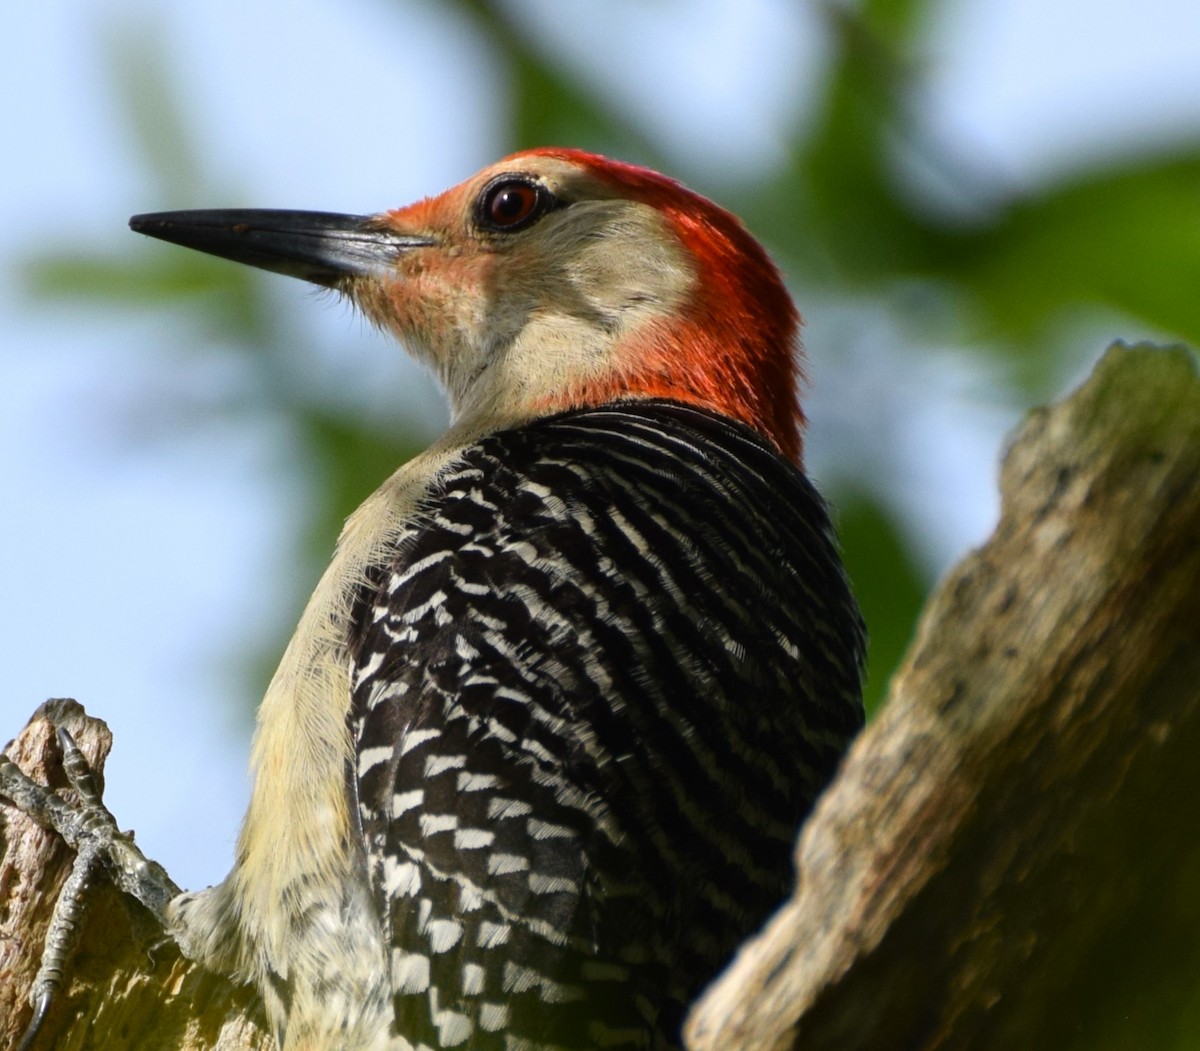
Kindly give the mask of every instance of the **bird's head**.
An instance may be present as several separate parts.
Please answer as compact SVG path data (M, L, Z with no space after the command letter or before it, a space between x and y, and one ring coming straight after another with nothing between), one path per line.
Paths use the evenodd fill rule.
M455 417L468 425L508 424L567 408L597 405L624 398L665 397L703 406L748 423L798 461L802 420L797 402L798 316L774 264L736 217L681 185L652 171L574 150L540 149L512 155L438 196L373 216L263 210L178 212L133 217L130 224L139 232L337 289L433 367L449 393Z

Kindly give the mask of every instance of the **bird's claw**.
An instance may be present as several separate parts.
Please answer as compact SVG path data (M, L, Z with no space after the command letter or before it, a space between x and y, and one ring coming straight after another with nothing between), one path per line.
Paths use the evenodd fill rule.
M16 1051L29 1051L63 977L63 972L78 940L83 898L99 866L107 872L117 887L133 895L166 926L166 904L181 891L161 866L146 857L134 843L132 833L122 833L102 799L92 768L67 729L55 727L66 775L80 800L74 803L29 777L8 757L0 753L0 795L42 825L59 833L76 854L70 873L55 904L45 940L40 967L28 996L34 1013Z

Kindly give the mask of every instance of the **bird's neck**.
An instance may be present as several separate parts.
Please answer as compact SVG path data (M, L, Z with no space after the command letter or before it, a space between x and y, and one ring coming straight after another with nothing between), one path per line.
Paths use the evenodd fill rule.
M598 406L633 399L669 399L704 408L747 424L772 442L788 459L800 463L800 416L795 392L796 371L790 348L772 348L734 326L726 326L719 337L695 320L653 320L630 331L616 332L596 327L589 319L543 316L506 344L495 345L476 353L480 365L463 381L456 370L442 378L451 400L456 429L478 432L498 430L561 411ZM452 358L460 368L466 354Z

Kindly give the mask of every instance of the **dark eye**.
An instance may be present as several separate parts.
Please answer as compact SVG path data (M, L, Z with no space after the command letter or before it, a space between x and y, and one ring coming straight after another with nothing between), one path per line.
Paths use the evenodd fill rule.
M527 179L507 177L497 181L486 188L480 198L479 219L482 225L492 230L508 232L519 229L532 223L547 210L552 202L552 196L543 186Z

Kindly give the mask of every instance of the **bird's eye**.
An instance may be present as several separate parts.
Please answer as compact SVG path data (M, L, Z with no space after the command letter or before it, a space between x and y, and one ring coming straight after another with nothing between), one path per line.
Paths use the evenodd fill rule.
M529 225L547 211L553 201L551 194L539 184L525 179L506 178L489 185L480 198L479 218L482 225L495 231L510 232Z

